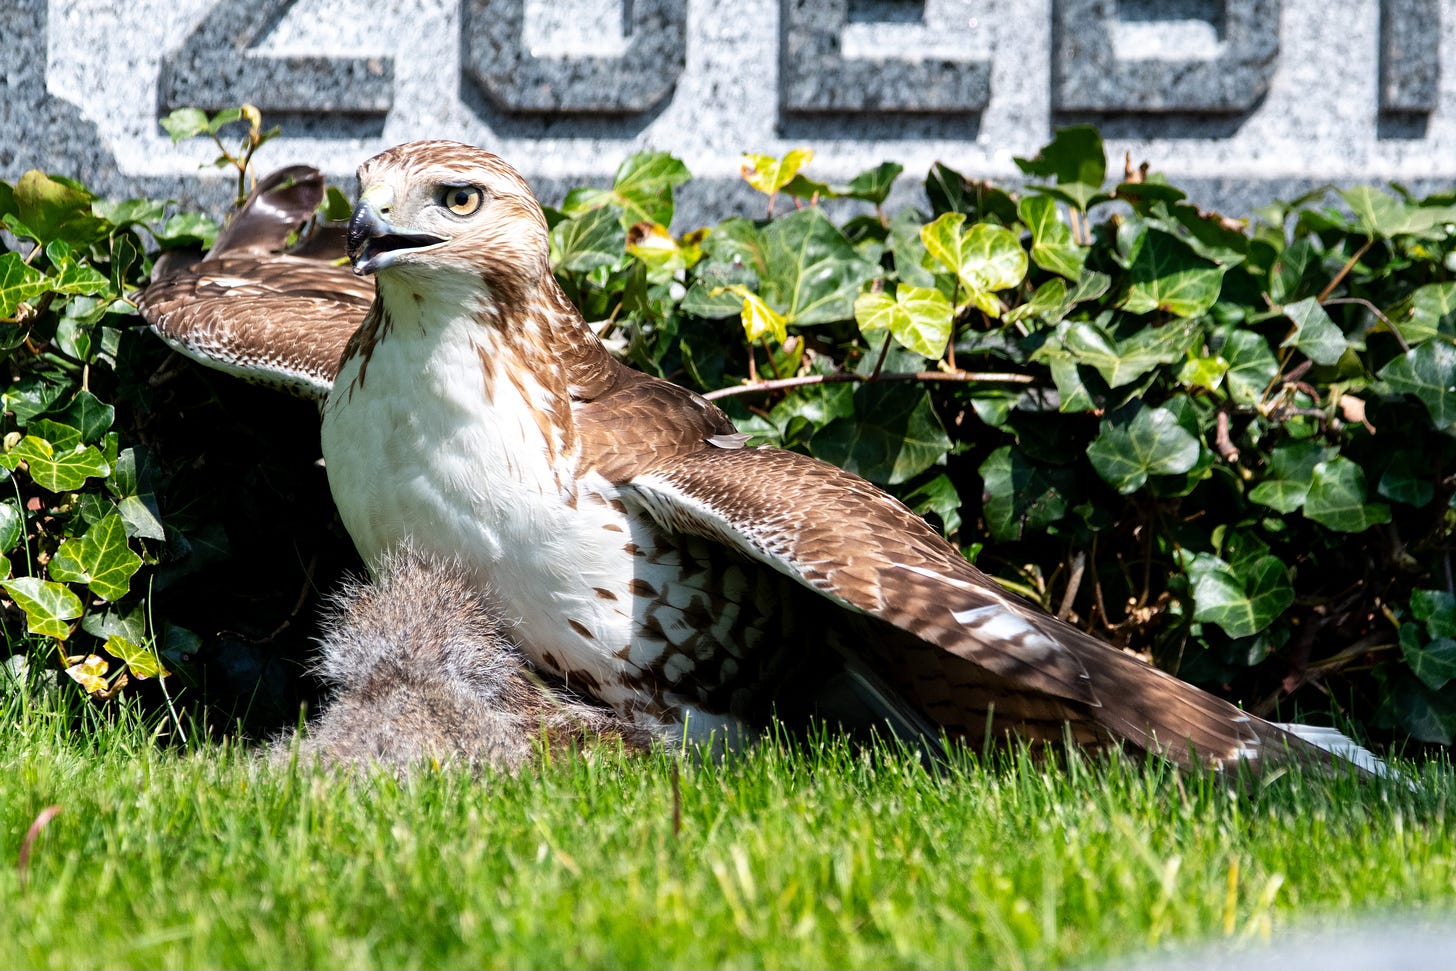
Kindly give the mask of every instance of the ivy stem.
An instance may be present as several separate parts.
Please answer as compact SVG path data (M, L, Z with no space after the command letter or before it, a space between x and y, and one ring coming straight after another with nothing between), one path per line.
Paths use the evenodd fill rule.
M767 368L773 379L777 380L781 379L774 357L772 347L769 343L767 335L762 338L762 342L766 355Z
M749 383L717 389L703 394L704 399L712 400L745 394L821 384L850 383L876 381L933 381L1032 384L1036 379L1029 375L1002 372L936 371L878 373L873 378L851 372L807 375L773 380L761 380L751 379Z
M1321 302L1323 306L1351 304L1362 306L1370 312L1386 326L1402 347L1403 351L1409 351L1410 347L1388 316L1367 299L1359 297L1343 297L1341 298L1330 298Z
M887 332L884 342L882 346L876 363L868 380L876 380L880 375L890 347L892 335Z
M1316 297L1316 301L1322 304L1326 302L1333 291L1372 246L1375 240L1373 236L1368 238L1364 243L1349 259L1340 270L1328 283Z

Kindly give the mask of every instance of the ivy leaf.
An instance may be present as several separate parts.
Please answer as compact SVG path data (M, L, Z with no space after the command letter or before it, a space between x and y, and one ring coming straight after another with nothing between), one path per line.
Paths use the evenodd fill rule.
M978 470L983 482L983 509L988 529L995 540L1006 542L1021 539L1024 532L1041 533L1050 525L1062 519L1068 507L1068 496L1072 494L1073 479L1066 471L1048 468L1032 461L1019 448L1005 444L992 452Z
M1184 317L1194 317L1206 313L1217 301L1226 267L1217 265L1197 255L1187 243L1167 232L1149 228L1129 268L1131 284L1122 306L1131 313L1148 313L1160 310Z
M1303 505L1311 487L1315 467L1337 455L1337 449L1323 448L1312 442L1304 441L1284 444L1275 448L1270 456L1268 476L1250 491L1249 499L1283 513L1293 512Z
M205 249L210 247L215 240L219 229L218 224L206 215L199 213L178 213L168 218L164 224L158 237L158 241L173 245L197 244Z
M33 301L49 289L43 272L27 265L19 252L0 253L0 318L13 318L16 314L20 304Z
M810 443L814 455L873 481L892 485L908 481L943 459L951 444L935 412L927 390L912 384L877 382L856 387L853 397L855 413L851 418L836 418L814 434Z
M1248 637L1263 631L1294 602L1294 591L1289 579L1287 566L1275 555L1261 555L1247 562L1237 571L1227 562L1209 553L1197 553L1186 565L1192 588L1195 610L1193 618L1196 622L1216 624L1231 637Z
M83 389L77 392L70 405L59 416L66 424L77 429L81 441L87 443L96 443L113 425L116 408L103 402L88 390Z
M1340 455L1315 465L1312 471L1310 488L1305 500L1303 511L1305 516L1333 530L1341 532L1361 532L1373 525L1388 522L1390 517L1389 505L1382 503L1367 503L1366 483L1363 470L1351 460Z
M1190 350L1177 375L1177 382L1182 385L1201 387L1211 391L1216 390L1220 387L1229 368L1229 363L1221 355L1201 356Z
M704 280L699 279L688 290L680 306L684 314L711 319L729 317L742 311L742 298L737 296L728 286L722 285L715 286ZM743 286L743 284L730 284L736 286Z
M602 207L573 218L562 220L550 232L551 260L555 267L574 273L584 273L603 266L611 266L621 259L625 249L625 232L618 217L618 210L612 207Z
M77 445L72 449L58 450L49 441L34 435L26 435L15 447L0 457L0 464L13 471L22 460L26 462L31 478L40 486L53 492L64 492L79 489L89 477L105 477L111 469L101 453L93 446Z
M7 553L18 544L24 533L25 520L18 504L13 500L0 501L0 553Z
M89 265L76 263L70 245L61 239L55 239L46 244L45 251L53 269L46 280L48 289L59 294L76 295L93 295L106 292L110 286L109 278Z
M925 358L938 358L944 355L953 327L953 312L950 302L939 290L902 284L893 296L884 292L864 292L855 300L854 313L861 332L867 335L887 329L900 345Z
M841 197L854 198L869 202L877 206L884 203L896 179L903 171L903 165L887 161L872 169L859 173L845 185L834 187L835 193Z
M58 452L71 451L82 444L80 431L65 424L48 418L33 420L28 427L29 433L45 440Z
M810 148L798 148L790 151L781 159L769 155L744 153L745 163L741 169L741 176L754 188L769 196L775 195L792 180L802 167L812 161L814 154Z
M1438 225L1453 221L1456 217L1448 206L1418 206L1396 198L1381 190L1370 186L1357 186L1340 192L1356 217L1358 230L1368 236L1388 238L1401 235L1426 233Z
M153 650L138 645L124 636L114 635L107 638L103 646L105 651L123 662L133 677L144 680L160 675L166 677L169 673L163 667L159 658Z
M653 283L663 283L669 281L679 271L689 266L701 253L696 247L680 245L663 224L637 222L629 228L626 237L626 251L643 264L649 281Z
M129 546L124 522L119 514L112 513L88 529L83 536L63 541L49 563L49 575L56 580L87 583L93 594L108 601L117 602L129 592L131 579L143 561Z
M205 112L195 107L184 107L175 110L160 120L160 125L169 135L174 144L209 131L208 118Z
M1433 339L1415 347L1386 365L1378 373L1394 394L1411 394L1422 402L1436 427L1443 430L1456 426L1456 347L1440 339Z
M641 222L670 225L674 210L673 189L691 179L691 173L683 162L666 151L636 153L623 162L615 174L613 186L614 201L622 207L624 227Z
M979 222L965 236L961 251L963 262L959 271L962 277L988 291L999 291L1018 286L1025 277L1028 267L1028 258L1015 233L1007 228Z
M351 218L353 207L348 198L339 188L333 185L328 185L325 190L324 198L320 205L318 212L326 222L346 222Z
M1397 674L1391 681L1380 706L1380 718L1387 724L1397 726L1416 740L1451 746L1456 735L1456 705L1450 697L1450 692L1433 693L1413 676Z
M838 198L839 194L834 188L827 184L811 179L801 173L796 175L780 190L785 194L795 198L812 200Z
M1407 345L1414 346L1439 335L1456 336L1456 281L1427 284L1418 288L1404 301L1387 314L1393 326Z
M1271 297L1278 303L1285 303L1303 293L1313 292L1317 287L1318 276L1321 266L1320 255L1308 238L1300 238L1283 250L1271 268L1269 275Z
M638 223L670 225L674 210L673 190L690 179L691 175L685 164L667 151L637 152L626 159L616 170L612 189L581 188L572 190L563 202L563 211L572 216L579 216L609 205L618 207L621 226L625 231Z
M879 265L865 259L817 207L811 207L773 221L761 231L746 219L726 219L702 244L710 257L693 288L700 293L691 300L694 314L714 311L713 316L723 315L713 304L721 295L720 288L707 286L714 277L725 280L728 292L736 285L756 292L787 324L801 326L852 319L854 302L862 284L880 273Z
M17 216L38 242L63 241L74 249L85 249L106 233L109 227L105 221L93 215L92 207L94 198L89 191L73 180L57 176L49 176L37 170L29 170L14 183L14 201Z
M1317 365L1332 365L1338 362L1349 347L1349 343L1341 330L1331 319L1315 298L1309 298L1284 306L1284 312L1295 325L1294 332L1280 346L1294 345Z
M1434 498L1435 490L1434 470L1426 454L1404 448L1393 455L1378 484L1377 491L1383 497L1417 507L1423 507Z
M1220 352L1228 364L1225 380L1230 396L1236 404L1250 406L1258 404L1277 373L1278 365L1275 356L1264 338L1255 331L1239 329L1230 332Z
M146 630L148 605L144 602L137 605L128 613L124 613L113 604L88 611L82 620L81 626L84 631L104 641L114 636L118 636L134 643L140 643L145 636Z
M1412 616L1417 620L1424 622L1432 635L1446 637L1456 637L1456 594L1441 590L1415 589L1411 592L1410 603Z
M893 257L895 274L898 281L918 286L930 287L935 285L935 276L927 267L933 263L920 236L921 218L917 211L903 210L891 217L887 245Z
M65 673L78 683L90 694L104 694L110 686L105 677L109 668L109 663L97 655L91 654L65 668Z
M1094 367L1111 389L1129 384L1159 365L1173 363L1184 358L1198 334L1195 327L1170 324L1159 327L1146 327L1136 331L1123 341L1117 341L1095 323L1088 321L1073 321L1066 324L1062 336L1063 345L1079 362Z
M38 416L51 411L68 391L65 383L47 380L38 375L29 374L9 385L0 394L0 403L5 411L12 413L17 424L24 427Z
M1406 623L1399 628L1398 638L1404 657L1414 674L1431 689L1438 691L1446 686L1456 675L1456 640L1446 637L1426 638L1419 624Z
M1000 317L1001 303L993 296L994 292L1017 286L1024 278L1028 268L1028 259L1015 233L1003 227L979 222L963 235L960 231L966 217L960 213L946 213L921 229L921 238L930 256L956 276L966 295L966 301L959 306L973 303L990 317Z
M1082 125L1064 128L1057 131L1052 141L1031 159L1017 157L1013 160L1025 174L1038 178L1053 178L1056 183L1055 193L1084 211L1097 201L1106 175L1106 158L1101 136L1095 127Z
M0 581L0 585L26 614L28 631L62 640L69 635L71 628L68 622L80 617L84 610L79 597L63 584L33 577L21 577L15 579Z
M1054 199L1044 196L1026 196L1018 204L1019 217L1032 233L1033 243L1030 253L1031 260L1043 269L1075 281L1081 276L1088 249L1074 242L1070 228L1059 217Z
M93 213L118 228L139 224L144 225L163 219L166 209L166 204L159 200L133 198L124 200L97 200L93 202Z
M941 473L919 486L904 497L906 505L923 518L930 514L940 519L943 533L952 534L959 530L962 523L961 514L962 500L952 480L948 475Z
M1057 324L1073 306L1068 299L1068 289L1066 281L1059 277L1053 277L1040 285L1029 300L1010 309L1002 318L1006 323L1013 324L1028 318L1036 317L1050 324Z
M793 325L802 326L852 319L855 299L862 284L880 273L880 266L863 258L818 207L810 207L775 220L761 232L762 250L758 257L759 294Z
M751 343L756 343L766 337L773 337L780 345L787 340L787 327L785 318L772 309L761 297L741 285L735 285L725 288L742 298L741 320L747 340Z
M1087 455L1099 475L1121 493L1127 494L1143 486L1150 475L1168 475L1189 472L1197 463L1203 450L1200 441L1183 427L1174 412L1162 407L1148 407L1137 403L1104 418L1098 435L1087 449Z

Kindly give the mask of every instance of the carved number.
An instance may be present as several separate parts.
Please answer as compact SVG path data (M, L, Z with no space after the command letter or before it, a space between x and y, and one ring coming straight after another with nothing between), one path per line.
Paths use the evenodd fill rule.
M1383 112L1405 114L1430 112L1437 107L1439 72L1440 0L1382 0L1380 14L1380 107Z
M885 113L975 113L985 109L989 99L990 62L983 60L958 60L902 58L853 59L843 56L841 38L849 17L849 0L785 0L781 7L781 102L785 112L802 114L856 112Z
M159 79L159 96L164 110L188 105L216 110L249 101L266 111L283 113L385 115L393 104L393 65L391 59L308 56L270 57L252 51L280 21L296 0L221 0L175 53L169 54L163 61Z
M462 70L500 110L511 112L637 114L652 110L670 96L686 63L686 0L630 0L627 51L619 57L537 57L524 48L525 0L463 0Z
M1132 4L1117 0L1053 0L1053 105L1056 110L1117 113L1240 113L1250 110L1266 94L1279 50L1279 0L1224 0L1221 17L1209 18L1222 37L1212 57L1183 59L1119 59L1114 52L1113 29L1123 6L1142 11L1157 9L1148 3Z

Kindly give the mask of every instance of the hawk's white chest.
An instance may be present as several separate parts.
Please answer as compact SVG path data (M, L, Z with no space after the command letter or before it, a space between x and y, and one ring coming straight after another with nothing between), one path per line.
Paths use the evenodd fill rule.
M628 590L633 564L624 547L634 527L627 515L606 503L578 495L571 459L536 418L547 392L495 343L498 335L468 315L428 322L396 318L370 355L361 379L359 357L344 363L324 410L322 443L331 489L344 524L367 563L405 542L424 553L460 560L492 589L530 657L552 670L588 671L604 684L617 680L623 662L612 653L631 642Z

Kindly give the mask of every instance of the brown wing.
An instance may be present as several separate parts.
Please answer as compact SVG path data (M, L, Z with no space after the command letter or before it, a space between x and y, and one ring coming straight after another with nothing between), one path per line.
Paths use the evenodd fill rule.
M812 458L772 448L704 449L654 459L621 487L624 497L641 505L667 530L712 538L770 566L846 608L889 625L888 635L861 648L879 676L936 726L979 742L988 724L1032 727L1031 737L1058 739L1065 724L1080 741L1121 739L1184 764L1255 763L1270 747L1318 760L1324 757L1276 727L1101 642L1007 593L972 565L907 508L863 479Z
M732 422L720 409L684 388L637 371L610 358L611 378L605 389L591 399L573 404L573 416L582 446L582 471L595 470L614 483L625 480L641 467L645 455L656 461L701 450L710 440L736 434Z
M207 366L298 395L321 400L327 396L348 339L358 327L374 297L373 281L356 277L348 267L337 265L344 252L339 232L324 228L285 252L288 237L311 218L322 196L322 176L314 169L295 167L278 171L262 181L224 229L207 257L193 261L173 255L159 262L151 284L136 298L142 314L157 334L173 348Z

